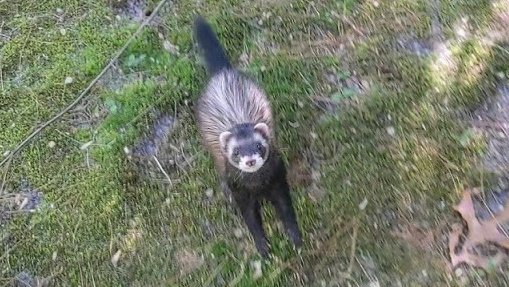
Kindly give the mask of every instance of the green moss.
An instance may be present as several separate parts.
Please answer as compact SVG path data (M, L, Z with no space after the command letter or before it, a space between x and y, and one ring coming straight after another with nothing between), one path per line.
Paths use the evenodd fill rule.
M432 18L427 1L381 1L380 5L355 1L298 1L289 5L269 2L221 1L177 1L162 18L162 27L148 27L120 58L119 65L126 79L113 91L104 86L94 88L89 96L99 100L87 102L84 111L104 111L104 119L91 127L79 128L73 120L79 113L64 116L23 150L8 172L8 187L13 190L24 177L44 194L41 210L29 216L18 215L5 227L12 240L6 244L8 252L0 257L2 278L8 278L25 269L41 276L56 274L56 285L171 285L235 284L239 286L294 286L306 274L310 285L344 283L344 277L336 271L349 268L352 222L357 219L356 257L368 261L380 283L400 281L409 286L425 268L432 283L449 284L440 264L434 262L443 259L438 245L428 255L392 235L392 227L410 223L436 229L450 219L450 208L462 187L484 181L476 164L485 147L482 137L473 136L450 111L473 107L483 99L485 91L493 91L496 73L508 73L505 46L488 46L476 39L451 43L452 57L457 64L448 81L436 89L437 77L434 57L419 57L395 44L402 35L429 36ZM312 149L320 177L316 187L325 195L316 202L309 198L314 189L297 185L292 195L306 241L300 256L293 251L271 208L265 208L266 227L276 259L263 261L263 278L253 279L251 261L260 259L241 219L221 195L210 156L202 150L190 108L207 79L193 45L190 23L196 11L208 17L235 63L243 52L249 56L247 71L264 87L273 105L282 152L292 169L293 157ZM38 122L44 121L71 102L104 66L137 26L127 21L116 19L112 9L104 4L55 0L23 5L17 2L0 5L0 15L6 17L8 29L17 31L0 49L3 86L0 95L0 155L19 143ZM170 137L186 140L183 148L191 167L168 171L176 182L171 186L129 181L131 163L125 159L123 148L139 141L153 121L155 110L178 115L179 123ZM479 31L489 26L492 17L486 0L475 7L468 1L441 2L440 18L449 30L463 15L469 15ZM370 83L364 94L333 94L351 89L326 79L331 73L344 82L355 76ZM194 251L204 262L183 276L178 263L183 249ZM317 98L328 99L338 109L327 111L317 108ZM350 276L361 285L368 279L356 266ZM164 39L179 47L178 55L164 50ZM122 251L117 268L109 262L117 249ZM241 228L245 235L239 239L233 237L233 228ZM209 200L203 193L213 187L214 196ZM367 209L359 210L359 204L367 199ZM55 15L57 7L64 9L64 16ZM64 85L65 77L73 77L73 83ZM82 144L91 141L92 145L82 151ZM55 141L56 147L48 147L48 141Z
M486 0L477 1L475 0L468 0L464 1L439 1L440 7L440 18L443 25L447 30L448 33L454 33L456 28L462 25L462 21L466 20L477 29L481 31L486 28L493 19L493 2Z

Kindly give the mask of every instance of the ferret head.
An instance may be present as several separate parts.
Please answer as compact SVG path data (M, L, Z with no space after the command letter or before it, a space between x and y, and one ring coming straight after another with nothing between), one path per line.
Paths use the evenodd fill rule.
M244 124L238 125L231 129L220 134L219 138L222 150L231 165L244 172L253 173L259 170L263 165L267 159L269 154L269 127L264 123L259 123L255 125L251 124Z

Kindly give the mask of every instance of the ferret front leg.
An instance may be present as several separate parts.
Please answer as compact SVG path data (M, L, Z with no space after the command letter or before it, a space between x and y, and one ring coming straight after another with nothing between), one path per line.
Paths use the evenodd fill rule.
M261 215L260 211L261 207L260 203L254 198L249 197L247 198L241 198L241 196L234 196L248 229L253 237L257 249L261 256L266 257L268 256L269 250L268 244L265 233L263 228Z
M273 190L270 194L269 198L270 202L274 205L276 211L285 228L287 233L295 247L299 247L302 243L302 237L298 225L290 194L290 190L288 184L284 179L275 185Z

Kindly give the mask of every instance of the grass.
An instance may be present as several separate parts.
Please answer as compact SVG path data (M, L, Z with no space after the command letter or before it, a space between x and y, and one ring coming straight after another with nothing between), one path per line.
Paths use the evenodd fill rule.
M40 135L14 159L6 173L6 191L15 193L24 178L43 193L43 202L38 212L13 216L0 230L3 248L0 254L0 282L7 285L21 270L40 277L52 277L56 285L164 285L265 286L363 284L378 280L383 286L400 282L405 286L460 284L446 274L447 244L441 239L453 219L451 209L463 187L481 183L479 160L485 150L483 137L468 136L469 127L457 115L474 107L494 90L495 74L508 71L505 43L486 44L481 37L492 25L495 18L490 1L406 1L346 1L248 2L238 1L178 1L160 14L160 26L150 26L122 56L108 81L99 84L81 105ZM261 83L273 102L279 138L285 158L294 169L313 159L313 186L295 182L293 197L306 242L300 254L293 251L270 209L264 210L268 219L266 227L275 257L262 263L263 277L254 279L252 261L259 260L246 228L219 191L211 159L201 148L190 110L207 78L192 42L190 23L193 15L199 11L211 21L234 60ZM7 35L0 49L1 86L0 101L0 155L12 149L38 124L65 107L92 80L138 25L126 17L117 19L114 7L106 2L53 0L41 3L18 1L0 2L0 34ZM154 184L162 175L153 162L134 164L125 157L124 147L131 147L147 134L160 111L179 118L169 141L184 147L177 154L193 161L181 168L162 163L174 184ZM435 14L439 15L441 30L452 56L445 65L437 54L421 56L396 44L403 35L418 39L430 37ZM427 249L420 249L412 240L393 235L395 230L415 227L432 233L435 239ZM455 39L456 24L467 15L472 22L472 33L466 41ZM472 284L495 283L501 278L486 275L472 278ZM164 50L163 39L179 47L178 56ZM109 261L118 250L122 251L116 267ZM140 168L152 171L147 179L136 174ZM350 83L356 79L368 84L360 90ZM311 180L310 167L297 174ZM239 227L245 235L238 239L232 234ZM210 199L204 194L209 187L215 191ZM316 103L326 98L328 110ZM63 84L66 77L74 78L71 84ZM240 61L241 56L248 56L247 64ZM367 199L365 210L358 206Z

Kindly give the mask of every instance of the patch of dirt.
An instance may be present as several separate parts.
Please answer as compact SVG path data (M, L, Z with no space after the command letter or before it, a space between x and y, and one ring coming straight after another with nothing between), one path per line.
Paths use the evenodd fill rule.
M414 225L410 225L408 226L403 226L398 229L400 230L395 230L391 232L393 236L403 240L412 246L425 251L429 251L433 250L435 242L435 235L431 229L424 229Z
M45 287L50 286L50 279L48 278L44 278L36 276L33 276L26 272L20 272L12 281L12 282L11 286L16 287Z
M474 112L472 116L473 126L479 130L483 131L488 141L488 150L483 159L483 166L489 171L506 177L509 172L509 143L509 81L498 86L496 95L492 97L488 97L484 104Z
M116 1L112 0L110 4L119 17L129 19L129 20L141 23L147 19L151 14L155 6L148 6L146 0L118 0ZM162 19L160 15L168 14L172 1L168 1L165 5L153 19L148 25L153 26L160 26L162 23Z
M73 133L83 129L89 129L95 127L99 124L105 119L108 114L107 108L103 104L99 97L91 96L84 99L74 108L67 114L63 116L66 123L69 123L70 127L70 132Z
M126 74L120 67L119 63L117 61L101 78L96 85L102 88L107 89L114 92L118 92L124 87L128 84L137 81L142 80L142 74L138 73Z
M326 71L324 74L324 83L321 88L320 94L316 95L312 98L314 105L323 112L323 116L327 116L333 114L337 114L338 111L342 109L347 109L358 104L359 100L370 92L372 84L370 80L345 65L340 71Z
M103 89L117 93L118 93L128 84L141 80L142 76L140 73L125 74L118 64L114 64L101 78L93 90L93 94L84 98L80 103L67 114L62 117L70 124L72 134L78 130L93 128L100 124L104 120L108 114L108 109L97 95L95 91Z
M13 38L17 35L18 31L14 29L8 28L10 27L5 27L5 23L4 22L0 22L0 46L2 46L6 43L7 43Z
M406 51L410 53L419 57L425 57L429 56L433 53L434 47L432 40L426 39L420 39L413 35L403 35L405 36L400 36L398 40L397 39L398 48L403 51Z
M289 185L293 188L301 186L309 186L313 182L312 173L313 173L312 168L309 157L301 153L297 153L289 160L288 175L288 179Z
M191 114L188 107L181 107L179 111L180 115L176 118L165 113L153 112L159 115L147 129L146 135L137 142L134 146L125 148L126 156L133 165L137 178L142 181L161 186L172 186L179 181L178 175L185 174L192 165L196 152L185 128L191 120Z
M199 255L197 252L185 249L186 250L180 250L176 252L175 258L177 262L177 264L181 274L184 275L188 274L198 269L204 264L204 260L203 256Z
M16 216L26 215L33 212L37 211L43 200L43 194L39 190L35 188L25 179L22 179L17 188L10 188L6 183L3 191L0 191L0 243L4 246L6 252L8 252L15 246L15 241L7 228L5 229L1 228L7 224L9 220ZM26 272L21 272L12 279L11 286L36 287L49 285L49 279L35 276L32 276Z
M311 146L292 155L289 161L288 174L288 182L292 190L301 187L305 188L307 194L310 199L315 202L320 202L327 194L326 190L321 185L321 179L322 175L320 171L320 160L312 143Z
M509 139L509 84L507 80L503 80L496 89L496 95L487 98L483 104L471 113L471 122L474 128L485 135L487 142L487 150L482 159L483 170L495 175L496 179L482 192L477 189L464 191L463 199L455 209L458 211L467 224L467 230L460 224L453 225L449 238L449 249L452 267L456 267L461 264L488 269L502 263L507 258L507 235L509 231L509 223L507 219L507 213L509 194Z
M42 202L43 194L37 189L31 186L28 181L25 179L20 182L20 183L18 188L6 193L0 195L0 225L8 221L13 215L26 213L35 212Z

